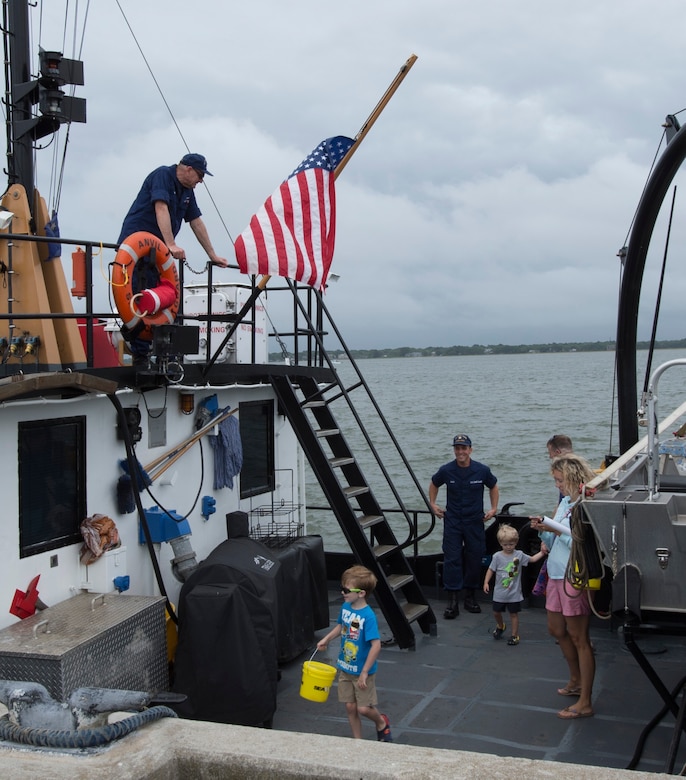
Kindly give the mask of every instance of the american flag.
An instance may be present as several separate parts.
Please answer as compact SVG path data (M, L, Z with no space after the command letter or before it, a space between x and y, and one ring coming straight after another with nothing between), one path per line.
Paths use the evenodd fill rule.
M244 273L287 277L320 289L324 288L333 256L335 237L335 206L334 171L355 141L350 138L338 136L324 140L293 172L252 218L248 227L235 241L235 251L240 270Z

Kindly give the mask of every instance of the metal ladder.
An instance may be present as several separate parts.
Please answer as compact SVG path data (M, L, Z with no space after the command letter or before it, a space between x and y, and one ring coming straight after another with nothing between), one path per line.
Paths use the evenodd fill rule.
M378 583L375 594L379 606L399 647L415 649L414 622L427 634L436 635L436 620L433 612L395 534L377 501L334 417L331 407L333 401L349 394L339 379L326 387L320 387L312 377L299 376L296 385L291 377L272 375L271 382L277 396L281 412L287 416L309 461L325 496L357 560L376 574ZM356 415L358 426L363 426L361 419ZM332 391L336 394L326 397Z

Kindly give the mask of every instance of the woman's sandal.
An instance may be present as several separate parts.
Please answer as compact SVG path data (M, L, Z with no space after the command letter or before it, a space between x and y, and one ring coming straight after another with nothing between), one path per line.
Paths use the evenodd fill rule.
M578 697L581 693L581 687L575 687L565 686L565 687L558 689L557 693L562 696L574 696Z
M593 717L594 713L592 710L583 712L578 710L571 706L557 713L557 717L563 719L573 719L588 718Z

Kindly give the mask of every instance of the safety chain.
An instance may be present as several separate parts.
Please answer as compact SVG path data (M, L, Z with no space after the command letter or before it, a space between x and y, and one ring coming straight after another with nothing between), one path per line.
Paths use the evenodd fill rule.
M195 270L188 262L185 258L183 262L187 269L194 274L199 275L205 274L209 267L210 263L209 261L205 263L204 267L200 270Z

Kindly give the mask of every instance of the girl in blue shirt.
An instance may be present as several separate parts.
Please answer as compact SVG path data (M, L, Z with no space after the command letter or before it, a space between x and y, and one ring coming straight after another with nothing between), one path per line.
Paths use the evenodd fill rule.
M594 713L592 706L592 689L595 672L595 661L589 634L591 608L587 591L575 589L565 576L570 556L572 541L570 522L572 507L579 499L582 486L594 478L595 474L588 463L579 456L569 453L554 459L551 464L551 472L556 485L563 495L553 519L554 525L546 525L546 518L538 517L531 518L531 526L537 530L542 541L549 550L547 565L549 578L546 588L546 605L549 632L557 641L568 665L570 674L568 683L557 691L560 695L578 697L577 703L558 712L558 718L573 719L591 717Z

